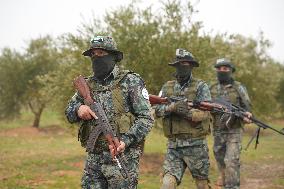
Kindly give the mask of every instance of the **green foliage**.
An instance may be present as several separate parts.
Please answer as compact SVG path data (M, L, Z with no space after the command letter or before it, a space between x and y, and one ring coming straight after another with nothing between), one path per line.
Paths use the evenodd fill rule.
M232 60L237 69L235 76L236 80L241 81L247 88L253 104L253 111L256 115L270 118L280 115L271 112L279 112L283 97L283 80L284 70L283 65L277 63L267 54L267 50L270 46L270 42L264 38L263 32L257 39L237 35L231 35L224 33L213 35L209 33L201 33L202 22L193 22L191 18L196 12L190 1L169 0L160 2L160 8L156 10L151 6L144 9L139 8L139 4L135 1L126 6L122 6L107 13L102 20L94 18L89 22L81 24L77 34L68 33L59 37L56 41L49 36L31 41L24 55L9 49L4 49L0 58L0 101L0 118L11 118L19 115L20 109L29 105L34 112L40 112L41 108L52 105L64 117L63 111L69 99L74 93L72 82L75 77L81 74L87 76L92 74L91 66L89 58L82 56L82 52L89 48L89 39L95 35L112 35L117 42L119 50L123 51L124 55L123 61L119 63L120 67L132 70L138 73L145 79L147 87L152 94L157 94L164 82L173 79L174 68L167 65L175 58L175 48L184 48L191 51L200 64L199 68L194 69L193 76L214 84L216 75L213 66L217 58L226 57Z
M40 117L43 110L50 101L52 96L45 89L48 83L43 80L49 73L57 68L58 64L58 53L56 45L52 38L49 36L32 40L31 40L27 48L25 53L21 54L12 51L8 49L4 49L0 58L1 70L3 73L0 80L1 92L4 95L1 95L1 110L0 115L2 118L11 119L19 115L22 108L29 107L35 116L33 126L38 127L39 125Z
M284 113L284 76L279 83L278 90L276 97L277 100L280 105L281 108Z
M16 52L10 49L6 48L7 49L3 49L2 54L0 58L0 119L10 119L16 117L19 113L21 109L23 98L22 94L26 91L26 82L23 82L24 75L23 71L25 66L22 64L23 56Z

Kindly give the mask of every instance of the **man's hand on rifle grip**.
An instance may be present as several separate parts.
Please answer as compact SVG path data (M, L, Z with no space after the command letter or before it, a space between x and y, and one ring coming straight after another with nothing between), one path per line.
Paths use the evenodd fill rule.
M252 123L252 122L250 118L252 118L252 113L248 112L245 112L245 117L243 119L244 122L248 124Z
M120 153L124 151L125 149L125 143L122 141L121 140L119 145L115 150L115 146L111 145L109 145L109 149L112 157L114 160L114 156L115 156Z
M85 105L81 105L78 110L77 113L79 118L86 120L87 120L94 119L92 118L98 119L98 118L95 113L91 110L89 106Z

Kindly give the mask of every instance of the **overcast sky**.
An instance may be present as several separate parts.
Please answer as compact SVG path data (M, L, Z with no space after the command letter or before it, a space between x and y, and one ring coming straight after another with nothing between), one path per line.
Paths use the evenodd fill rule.
M68 32L74 33L84 18L87 20L91 18L93 13L97 16L103 17L104 11L114 9L120 5L127 5L131 0L51 0L1 0L0 3L0 49L7 46L19 50L26 48L26 43L29 39L39 37L40 35L51 34L55 36ZM261 30L264 32L265 37L273 43L273 47L268 51L273 58L284 63L284 53L282 52L284 48L284 0L192 0L191 3L196 4L195 8L199 10L198 14L194 16L194 20L203 21L204 30L208 32L212 31L214 33L218 32L239 33L247 36L258 37ZM152 4L155 8L159 1L151 0L141 0L141 6L147 6Z

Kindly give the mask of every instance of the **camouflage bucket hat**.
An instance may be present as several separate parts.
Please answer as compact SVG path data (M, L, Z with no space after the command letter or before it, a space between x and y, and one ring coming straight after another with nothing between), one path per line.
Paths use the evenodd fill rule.
M91 39L90 44L90 48L82 53L84 54L82 55L87 56L92 56L92 50L95 49L101 49L106 50L106 51L116 55L116 61L118 62L122 60L123 58L123 54L121 51L117 50L117 46L116 43L112 37L106 36L95 36L95 37Z
M179 63L182 62L187 62L192 63L194 67L199 67L199 63L195 60L193 54L188 51L184 49L176 49L176 56L175 60L171 63L170 63L167 65L174 66Z
M229 59L224 58L220 58L219 60L218 58L214 66L216 68L217 68L221 66L226 66L231 68L233 73L234 72L236 71L235 67Z

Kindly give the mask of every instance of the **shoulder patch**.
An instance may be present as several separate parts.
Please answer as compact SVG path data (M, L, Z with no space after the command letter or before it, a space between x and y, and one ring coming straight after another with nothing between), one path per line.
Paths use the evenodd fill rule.
M149 100L149 96L148 92L146 88L143 88L142 91L142 95L145 99Z

